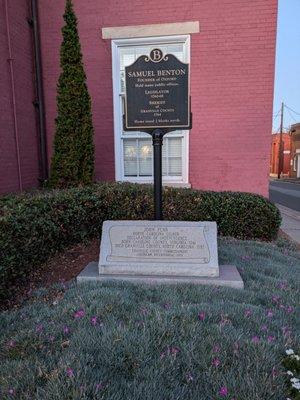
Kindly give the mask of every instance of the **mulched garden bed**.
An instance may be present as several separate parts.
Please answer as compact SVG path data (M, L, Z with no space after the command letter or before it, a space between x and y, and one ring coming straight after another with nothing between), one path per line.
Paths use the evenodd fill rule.
M19 307L23 302L30 297L33 291L40 287L50 287L56 283L65 283L75 278L86 265L91 261L99 260L99 253L100 239L96 240L92 240L89 244L81 244L73 246L62 252L58 253L47 262L43 264L37 269L31 273L26 284L15 287L14 294L11 298L1 305L1 309L5 309ZM53 295L56 295L57 290L53 288Z

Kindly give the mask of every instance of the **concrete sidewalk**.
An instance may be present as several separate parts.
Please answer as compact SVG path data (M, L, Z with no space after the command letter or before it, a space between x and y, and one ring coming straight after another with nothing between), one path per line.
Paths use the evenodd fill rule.
M286 234L294 241L299 245L300 245L300 212L291 209L286 207L279 204L276 204L281 213L282 219L281 227L280 227L282 231Z

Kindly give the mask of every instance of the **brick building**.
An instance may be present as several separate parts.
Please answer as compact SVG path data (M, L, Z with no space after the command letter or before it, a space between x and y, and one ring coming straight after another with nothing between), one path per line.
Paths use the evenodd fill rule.
M291 169L290 176L293 178L300 178L300 123L299 123L292 125L290 130L291 134Z
M269 153L272 112L277 4L277 0L228 1L156 0L149 2L138 0L84 0L74 0L85 67L92 104L96 154L95 168L97 180L128 180L138 182L150 182L152 172L152 153L151 142L147 134L123 133L121 124L124 67L132 62L141 54L149 51L155 46L190 64L193 128L190 132L178 131L168 134L164 142L164 182L171 184L211 190L233 190L253 192L268 196ZM59 52L65 0L38 0L42 77L42 91L35 73L37 51L33 27L28 24L27 17L31 18L31 7L37 0L0 1L0 30L1 78L0 88L1 126L0 191L4 193L38 186L39 179L44 172L43 165L51 159L56 113L56 86L59 74ZM38 109L33 105L38 93L44 92L44 111L45 121L40 123Z
M282 142L283 144L282 149L282 153L283 158L282 163L282 174L289 177L290 175L291 153L291 135L288 133L282 133ZM280 139L280 134L278 133L276 134L272 134L271 152L270 163L270 176L278 176L279 159Z
M36 112L32 102L36 99L35 93L32 32L27 20L30 14L28 1L22 0L17 1L1 0L0 5L0 129L0 193L11 192L38 186L39 172L37 128Z

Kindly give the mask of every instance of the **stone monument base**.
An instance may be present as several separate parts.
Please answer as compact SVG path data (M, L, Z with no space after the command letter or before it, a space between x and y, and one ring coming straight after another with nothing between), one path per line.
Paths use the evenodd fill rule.
M232 265L219 265L219 277L198 277L190 276L186 277L173 275L172 276L162 275L142 275L134 274L136 275L116 274L99 274L98 262L90 262L85 268L77 277L77 282L79 283L91 281L99 281L120 280L135 283L158 284L177 284L181 283L186 284L212 285L219 286L225 286L240 289L244 289L244 283L236 267Z

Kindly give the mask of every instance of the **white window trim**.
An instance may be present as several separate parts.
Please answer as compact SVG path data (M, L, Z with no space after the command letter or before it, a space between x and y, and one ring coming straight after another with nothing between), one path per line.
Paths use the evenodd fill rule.
M151 37L128 39L122 39L112 40L111 44L112 50L112 66L113 88L114 125L114 145L115 167L115 181L125 181L139 183L152 183L154 178L134 177L124 177L123 164L122 141L118 134L122 129L120 117L120 81L119 76L120 72L119 55L118 47L138 45L153 45L178 43L179 42L184 43L185 47L185 62L190 63L190 35L176 35L172 36ZM184 134L185 132L183 143L182 158L183 172L182 177L163 177L163 184L167 185L182 186L189 186L189 131L185 129Z

